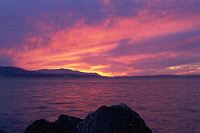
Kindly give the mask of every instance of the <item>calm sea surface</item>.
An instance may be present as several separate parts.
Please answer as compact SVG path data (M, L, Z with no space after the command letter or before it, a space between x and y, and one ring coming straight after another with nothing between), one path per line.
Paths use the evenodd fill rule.
M0 79L0 129L13 133L20 133L24 132L25 128L36 120L39 119L45 119L49 121L53 121L57 120L60 114L65 114L81 118L86 117L91 111L95 111L100 106L105 105L109 106L115 104L124 103L137 112L138 112L148 126L156 133L200 133L200 78L193 78L188 78L114 78L100 78L90 79L86 78L68 79L45 79L41 78L37 79L19 79L21 78Z

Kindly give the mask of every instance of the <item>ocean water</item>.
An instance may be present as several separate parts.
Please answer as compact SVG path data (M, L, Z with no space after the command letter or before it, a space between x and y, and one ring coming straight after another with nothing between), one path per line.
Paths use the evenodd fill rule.
M13 133L23 133L26 127L38 119L45 119L52 122L58 119L60 114L65 114L81 118L85 118L88 114L103 105L109 106L121 103L124 103L139 114L144 120L147 126L151 128L153 132L158 133L200 133L200 78L194 78L190 77L186 78L180 78L93 78L95 79L87 78L66 79L46 78L32 78L34 79L16 78L0 79L0 129Z

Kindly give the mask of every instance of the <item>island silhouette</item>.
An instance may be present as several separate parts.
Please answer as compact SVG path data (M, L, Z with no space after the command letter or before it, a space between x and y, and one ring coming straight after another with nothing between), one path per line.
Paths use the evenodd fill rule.
M58 69L42 69L34 71L31 71L16 67L6 66L0 66L0 77L16 77L33 78L46 78L50 77L55 78L75 77L100 77L102 76L96 73L87 73L78 71L74 71L69 69L62 69L64 68Z

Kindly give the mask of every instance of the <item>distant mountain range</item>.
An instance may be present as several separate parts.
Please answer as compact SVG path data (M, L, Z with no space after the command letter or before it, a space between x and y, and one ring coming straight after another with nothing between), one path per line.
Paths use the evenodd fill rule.
M96 73L86 73L78 71L73 71L69 69L45 69L33 71L29 71L21 68L13 67L8 67L0 66L0 77L24 77L28 78L35 77L56 77L54 78L61 77L98 77L102 76Z
M86 73L78 71L74 71L69 69L44 69L33 71L26 70L21 68L14 67L10 67L0 66L0 77L14 77L31 78L72 78L70 77L75 78L84 77L88 78L93 77L102 77L102 76L96 73ZM151 78L169 78L186 77L191 77L200 78L200 75L152 75L148 76L125 76L113 77L116 78Z
M74 71L69 69L65 69L61 68L62 69L43 69L35 71L36 72L38 72L44 74L70 74L85 75L92 75L101 76L99 74L95 73L86 73L78 71Z

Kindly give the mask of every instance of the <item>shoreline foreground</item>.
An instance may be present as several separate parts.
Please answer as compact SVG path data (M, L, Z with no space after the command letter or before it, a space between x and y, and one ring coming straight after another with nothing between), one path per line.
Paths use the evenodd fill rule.
M30 125L25 129L25 133L39 133L37 132L44 133L152 133L151 128L147 127L144 121L139 115L139 114L134 111L126 105L122 103L117 105L113 105L109 107L105 106L102 106L96 110L96 111L89 114L86 118L82 119L61 114L56 122L49 122L43 119L39 120L37 120ZM6 133L8 132L2 131L0 129L0 133Z

